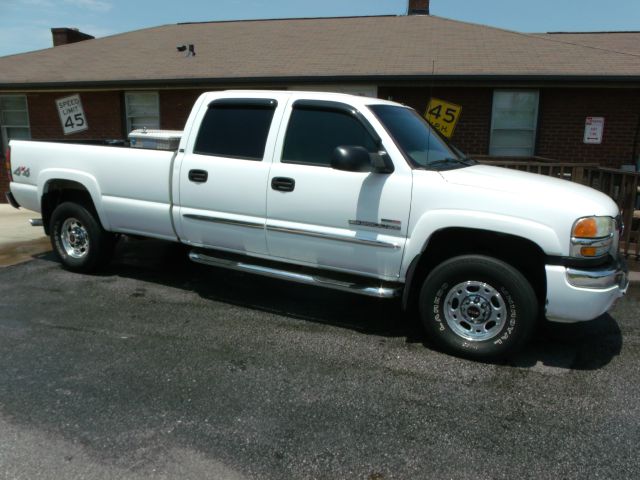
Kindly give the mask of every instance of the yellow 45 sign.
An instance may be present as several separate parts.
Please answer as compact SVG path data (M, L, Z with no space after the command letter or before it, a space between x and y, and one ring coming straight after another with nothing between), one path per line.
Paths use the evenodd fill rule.
M425 117L429 123L443 135L448 138L452 137L458 120L462 111L462 107L458 105L434 98L431 98L425 114Z

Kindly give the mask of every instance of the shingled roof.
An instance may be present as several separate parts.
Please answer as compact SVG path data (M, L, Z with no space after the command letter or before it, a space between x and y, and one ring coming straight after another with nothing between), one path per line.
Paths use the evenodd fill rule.
M617 32L550 32L543 35L549 39L559 41L597 48L615 52L625 53L640 56L640 32L636 31L621 31Z
M377 16L370 17L295 19L195 23L160 26L23 54L0 58L0 89L68 87L93 87L115 85L154 85L268 83L306 81L345 81L424 80L431 77L434 64L436 77L444 79L528 79L640 81L640 57L631 49L595 48L552 35L525 34L432 16ZM176 51L176 44L194 43L196 56L188 57Z

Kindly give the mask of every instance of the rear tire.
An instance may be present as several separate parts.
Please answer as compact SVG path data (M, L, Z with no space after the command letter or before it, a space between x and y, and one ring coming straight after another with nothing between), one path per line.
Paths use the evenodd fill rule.
M95 272L108 263L111 257L115 243L115 236L104 230L97 217L84 206L73 202L64 202L56 207L52 214L50 225L50 238L53 249L65 268L71 271L85 273Z
M537 319L538 303L533 287L520 272L509 264L492 257L476 255L464 255L447 260L436 267L424 281L419 298L419 310L421 319L428 336L441 348L457 356L492 362L515 354L531 336Z

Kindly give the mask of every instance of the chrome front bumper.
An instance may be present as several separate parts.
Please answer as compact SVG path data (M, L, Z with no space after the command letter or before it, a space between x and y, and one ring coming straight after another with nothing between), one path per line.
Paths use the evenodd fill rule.
M548 320L567 323L591 320L598 317L610 309L618 299L626 293L629 285L627 265L623 258L619 257L616 261L609 265L594 269L581 269L555 265L546 265L547 289L546 314Z
M625 294L628 287L628 269L625 260L619 256L615 263L602 269L586 269L566 268L568 283L574 287L596 289L606 289L617 286L623 289Z

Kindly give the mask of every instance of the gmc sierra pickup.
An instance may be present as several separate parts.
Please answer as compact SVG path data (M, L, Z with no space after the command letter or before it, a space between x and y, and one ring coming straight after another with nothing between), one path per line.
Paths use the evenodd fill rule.
M477 164L446 143L414 110L390 101L337 94L284 91L228 91L202 94L193 107L176 152L12 140L8 154L11 177L9 202L41 213L43 225L62 264L71 271L92 272L107 263L118 234L132 234L185 243L193 247L189 257L195 262L382 298L401 297L403 307L417 311L428 335L442 348L458 355L479 359L492 359L512 354L526 341L539 318L563 322L589 321L607 311L628 287L626 270L617 253L621 225L617 205L601 192L563 180Z

